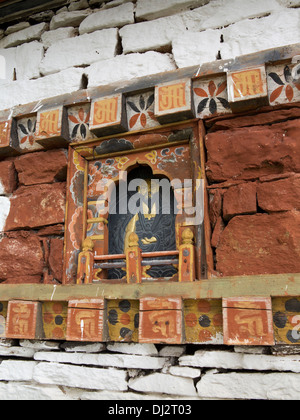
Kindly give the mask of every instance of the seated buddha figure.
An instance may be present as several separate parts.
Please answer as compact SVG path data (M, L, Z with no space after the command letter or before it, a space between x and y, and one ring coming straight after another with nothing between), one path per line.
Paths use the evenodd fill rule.
M144 166L139 166L131 171L128 175L127 182L128 186L132 180L143 180L143 182L137 182L137 188L135 191L127 190L126 197L119 196L119 190L116 194L117 200L115 214L109 214L108 224L109 234L109 254L123 254L128 247L129 237L131 233L135 232L139 239L139 246L143 252L151 252L172 250L176 250L175 227L174 200L175 200L172 188L170 188L170 203L166 206L165 202L162 198L162 190L159 186L158 182L151 182L154 178L158 181L161 179L153 175L150 167ZM152 278L171 277L177 273L177 269L172 265L164 266L151 266L144 270L144 276ZM107 277L113 279L124 277L126 273L123 269L110 269ZM119 214L120 201L127 199L129 204L127 214ZM140 197L135 210L134 214L129 201L136 197Z

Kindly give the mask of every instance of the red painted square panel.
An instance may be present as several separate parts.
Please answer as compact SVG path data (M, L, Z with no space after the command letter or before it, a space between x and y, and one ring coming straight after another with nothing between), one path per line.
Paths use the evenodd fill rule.
M8 305L8 310L6 328L6 338L27 339L31 339L42 338L42 317L41 304L40 302L20 301L10 301Z
M74 300L69 302L67 325L67 340L74 341L78 341L99 342L103 341L104 336L103 331L104 300L98 299L92 299L90 300L86 299L84 300Z
M271 298L257 297L240 297L236 298L223 298L223 317L224 339L224 344L231 345L274 345L274 339L272 315L272 311Z
M178 344L182 343L183 338L182 305L182 300L175 298L145 298L140 301L140 314L139 337L139 342L144 343L157 343Z

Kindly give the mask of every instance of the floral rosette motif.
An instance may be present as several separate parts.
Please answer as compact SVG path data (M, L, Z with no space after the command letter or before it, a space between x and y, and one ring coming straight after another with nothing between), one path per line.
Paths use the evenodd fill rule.
M198 105L197 109L197 113L200 114L207 108L208 108L210 114L212 115L217 113L219 104L226 110L230 110L230 106L228 100L221 96L220 95L224 92L227 87L227 82L226 80L222 82L217 85L212 79L208 85L208 92L204 88L198 87L194 89L195 94L201 98L203 98Z
M89 130L90 111L85 110L82 106L78 111L77 116L75 114L69 114L69 116L68 117L72 124L72 130L70 134L71 135L71 139L75 141L82 141L87 139L89 134L90 136L91 134Z
M26 125L22 123L19 123L18 125L19 131L20 129L21 135L20 144L22 145L26 143L28 140L28 142L31 146L35 143L34 142L36 127L36 120L34 121L31 120L33 119L28 119Z
M139 123L143 129L147 127L149 119L154 121L157 123L154 113L152 110L154 102L154 94L151 94L146 100L143 94L139 96L138 104L128 99L127 104L135 114L131 117L129 121L129 126L131 130L135 125Z
M288 102L292 102L295 96L294 87L300 92L300 83L295 83L293 79L292 74L290 67L286 64L283 71L283 77L281 78L277 73L273 72L269 73L269 77L279 86L270 94L270 103L275 102L284 91L285 98Z

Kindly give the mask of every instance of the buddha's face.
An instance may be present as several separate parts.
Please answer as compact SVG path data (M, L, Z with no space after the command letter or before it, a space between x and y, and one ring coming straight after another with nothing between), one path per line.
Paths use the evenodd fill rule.
M157 193L159 192L159 183L157 182L151 182L151 179L146 179L145 182L142 182L140 187L138 189L139 193L144 197L149 197L149 198L153 196Z

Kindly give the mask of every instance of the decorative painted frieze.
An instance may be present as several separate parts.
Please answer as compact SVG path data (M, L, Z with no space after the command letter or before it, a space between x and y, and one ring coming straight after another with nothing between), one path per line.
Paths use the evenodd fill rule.
M268 101L267 82L265 66L254 68L250 68L238 71L228 72L227 76L228 92L229 103L234 112L239 112L265 105L268 105Z
M102 299L84 299L82 300L73 300L69 301L68 310L67 333L67 340L72 341L100 342L105 341L104 328L104 319L105 301Z
M274 106L280 104L291 103L300 101L300 79L295 79L293 75L293 69L295 69L296 65L288 64L272 66L267 67L268 91L270 105Z
M125 97L121 94L117 94L117 95L106 97L94 99L91 106L91 111L90 130L97 136L102 136L108 133L114 133L123 132L127 131L127 123L125 109Z
M249 346L282 344L291 346L300 344L300 297L242 297L215 299L182 299L177 297L161 298L149 297L138 300L122 299L104 299L94 298L65 301L55 301L37 302L17 300L6 302L0 302L0 338L35 339L100 342L129 342L173 344L186 343L220 345L244 345Z
M154 111L155 97L154 90L149 90L149 91L130 96L126 98L126 108L128 124L129 131L134 131L152 128L156 127L160 125L154 114L155 110Z
M275 345L273 326L272 307L271 298L257 297L238 297L234 298L223 298L223 322L224 344L231 345Z
M67 146L70 141L67 110L64 106L59 106L54 108L48 109L44 109L40 110L37 114L36 135L36 141L46 149L49 149L57 147L63 147Z
M207 79L199 79L194 81L193 86L194 100L196 113L196 117L202 119L207 117L211 117L217 115L232 113L228 100L227 81L226 76L221 76Z
M44 337L42 321L42 304L39 302L23 301L17 300L15 301L9 301L8 305L6 327L6 337L10 338L23 339L40 339Z
M173 122L186 119L194 118L194 112L192 92L192 83L191 79L169 83L165 83L155 86L155 116L161 124Z
M139 343L156 343L179 344L183 343L183 303L181 298L149 298L140 299L140 306Z

